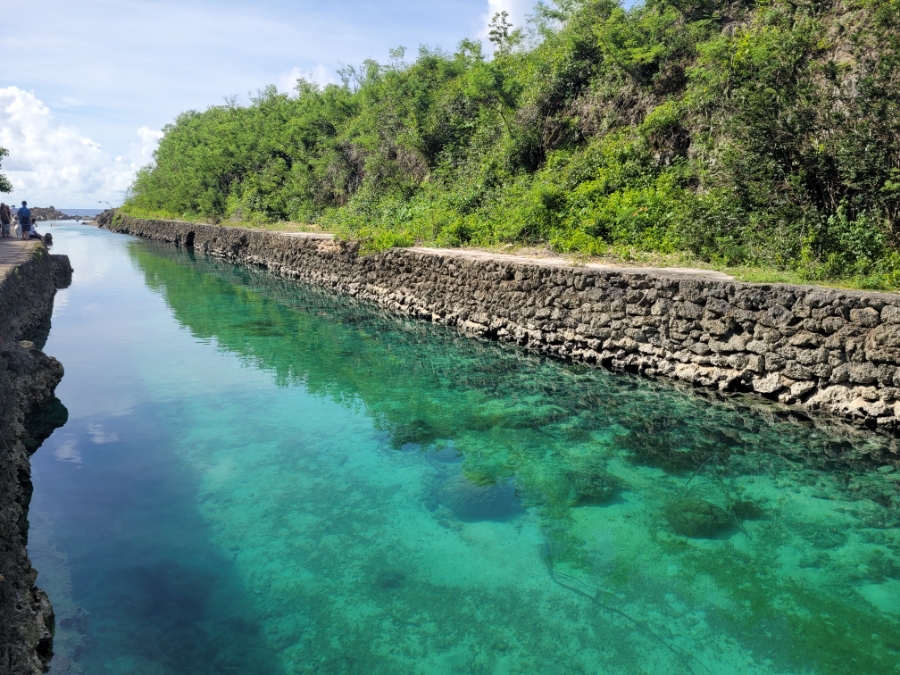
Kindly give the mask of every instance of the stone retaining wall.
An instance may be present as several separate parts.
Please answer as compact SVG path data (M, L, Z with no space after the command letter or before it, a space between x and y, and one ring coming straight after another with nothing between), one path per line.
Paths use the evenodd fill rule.
M372 301L396 311L541 352L616 369L667 377L721 390L750 392L813 411L821 411L885 430L900 430L900 295L843 291L807 286L750 284L673 272L548 265L526 259L500 259L418 249L395 249L362 257L355 243L336 242L326 235L298 235L180 222L141 220L118 216L104 219L103 226L115 231L193 247L197 252L243 264L263 266L275 272Z
M27 417L52 400L54 391L63 374L62 364L38 349L48 330L53 299L57 286L71 278L71 268L67 256L49 256L44 246L38 243L29 259L13 268L0 282L0 674L33 675L47 671L52 653L53 612L46 594L35 586L37 575L27 555L27 510L31 492L29 455L52 429L35 430Z

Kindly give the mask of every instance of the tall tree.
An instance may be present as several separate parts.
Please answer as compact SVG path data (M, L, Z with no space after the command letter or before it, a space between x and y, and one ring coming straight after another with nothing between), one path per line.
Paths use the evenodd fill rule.
M0 192L7 193L12 191L12 185L4 174L0 174ZM0 148L0 163L2 163L2 159L9 155L8 151L4 148Z

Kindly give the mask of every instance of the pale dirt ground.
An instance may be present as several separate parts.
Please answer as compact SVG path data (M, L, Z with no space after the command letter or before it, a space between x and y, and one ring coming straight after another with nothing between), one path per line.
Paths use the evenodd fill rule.
M733 281L734 277L724 273L711 270L682 267L655 267L610 263L578 262L550 251L530 250L505 253L469 248L451 248L409 247L408 250L424 254L475 260L493 260L528 264L538 266L567 268L580 267L585 269L632 274L651 274L659 276L683 278L687 277L700 278L719 281ZM280 232L281 236L328 240L333 239L333 235L325 233L295 232Z
M407 250L428 254L475 260L495 260L522 263L550 267L582 267L586 269L634 274L651 274L659 276L680 277L700 277L706 279L722 281L731 281L735 278L721 272L693 268L671 267L648 267L609 263L578 263L552 253L545 256L520 253L511 254L471 249L458 249L413 247Z
M12 269L26 262L41 243L36 240L23 240L12 238L0 238L0 282L3 281Z

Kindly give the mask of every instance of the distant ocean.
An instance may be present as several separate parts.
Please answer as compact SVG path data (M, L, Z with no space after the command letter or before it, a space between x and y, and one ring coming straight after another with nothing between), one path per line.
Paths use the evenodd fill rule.
M70 209L64 208L58 210L63 213L70 216L81 216L92 217L97 215L101 213L104 209Z

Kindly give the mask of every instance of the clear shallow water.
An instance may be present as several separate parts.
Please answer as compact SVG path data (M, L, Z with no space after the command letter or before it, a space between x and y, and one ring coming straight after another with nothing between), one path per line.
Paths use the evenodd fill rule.
M867 463L862 456L887 451L891 443L874 435L829 433L738 402L716 404L669 386L540 359L503 346L462 338L451 331L386 315L370 306L162 245L69 224L54 230L56 251L72 256L74 285L58 294L48 352L63 361L67 373L57 393L69 410L69 421L35 454L30 553L58 613L56 672L100 674L293 673L900 673L900 471Z

